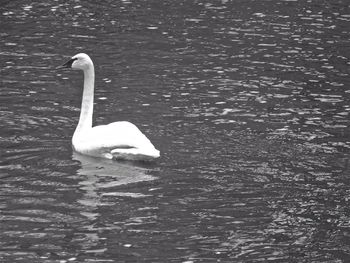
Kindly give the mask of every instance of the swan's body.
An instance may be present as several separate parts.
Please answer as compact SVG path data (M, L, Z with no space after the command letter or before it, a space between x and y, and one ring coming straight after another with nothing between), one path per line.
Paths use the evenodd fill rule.
M93 63L89 56L83 53L73 56L73 58L59 68L70 68L83 70L84 74L84 86L81 110L80 115L79 122L72 138L72 144L75 151L86 155L111 159L142 160L151 160L160 157L159 152L150 141L134 124L125 121L110 123L111 124L92 127L93 106L94 96L94 82L95 76Z

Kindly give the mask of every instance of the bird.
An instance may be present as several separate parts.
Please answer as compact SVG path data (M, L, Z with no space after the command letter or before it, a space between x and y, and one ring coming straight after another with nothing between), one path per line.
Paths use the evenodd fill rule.
M144 161L151 161L160 157L160 153L146 136L133 124L127 121L119 121L104 125L92 126L93 115L94 93L94 88L95 76L94 65L90 57L84 53L78 53L61 66L56 67L56 69L73 69L82 70L84 74L84 80L82 100L79 121L72 137L72 146L73 150L81 154L96 157L100 157L108 159L117 160Z

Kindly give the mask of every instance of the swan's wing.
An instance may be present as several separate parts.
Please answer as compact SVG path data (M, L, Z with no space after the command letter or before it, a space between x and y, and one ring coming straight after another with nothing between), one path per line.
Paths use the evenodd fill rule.
M152 143L149 140L135 125L129 122L115 122L107 125L97 126L93 127L89 133L89 136L93 137L99 145L108 148L132 148L153 147Z
M134 157L128 159L142 159L146 156L153 158L159 157L159 151L155 149L155 148L148 138L133 124L129 122L115 122L107 125L96 126L84 134L84 144L88 149L84 150L91 153L94 152L98 152L108 158L127 158L129 155Z

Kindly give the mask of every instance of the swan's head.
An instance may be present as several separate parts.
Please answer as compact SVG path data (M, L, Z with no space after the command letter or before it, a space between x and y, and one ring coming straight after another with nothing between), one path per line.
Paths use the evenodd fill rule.
M71 59L62 65L56 68L58 69L69 68L76 69L85 70L93 66L93 62L92 61L88 55L84 53L79 53L71 58Z

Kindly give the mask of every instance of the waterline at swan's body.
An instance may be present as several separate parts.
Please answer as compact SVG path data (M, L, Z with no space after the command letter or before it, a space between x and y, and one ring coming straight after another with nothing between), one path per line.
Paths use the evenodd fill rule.
M72 141L73 149L78 152L87 155L112 159L139 160L151 160L159 157L160 153L153 145L147 137L132 123L124 121L111 123L111 124L92 127L93 106L94 96L94 66L89 56L83 53L73 56L73 58L59 68L70 68L83 70L84 74L84 86L81 110L79 122L73 136Z

